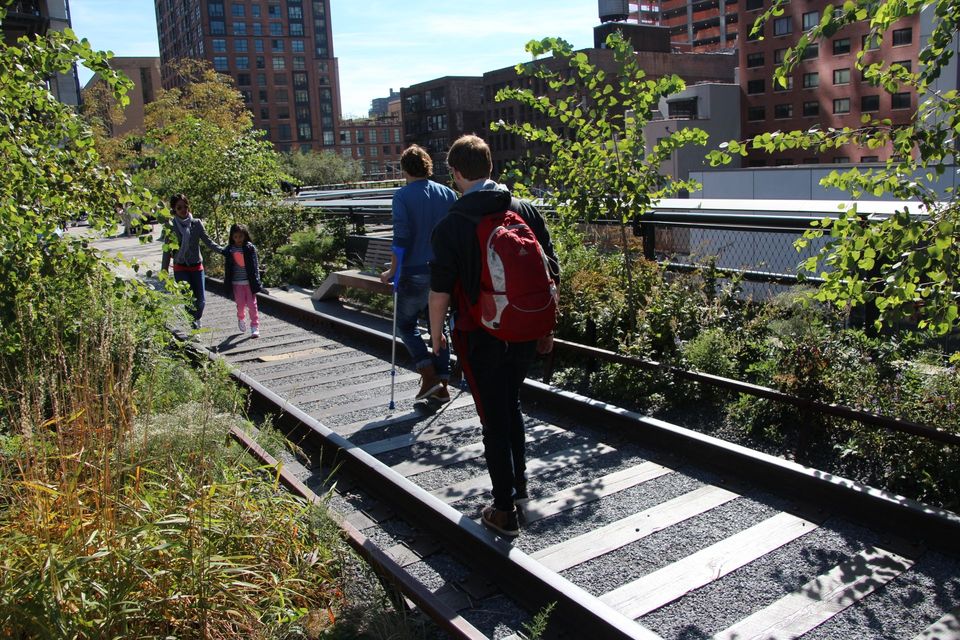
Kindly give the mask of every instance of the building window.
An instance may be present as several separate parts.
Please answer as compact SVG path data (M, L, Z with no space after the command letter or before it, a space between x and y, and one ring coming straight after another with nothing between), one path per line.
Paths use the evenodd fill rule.
M226 52L227 48L225 39L212 39L212 46L213 52L217 53Z
M747 114L747 120L752 122L757 121L761 121L765 119L765 107L761 106L754 106L748 107Z
M241 17L241 18L245 16L245 8L243 4L233 3L231 6L232 16L235 17Z
M283 27L282 23L274 22L269 23L269 32L271 36L283 36Z
M296 88L303 88L307 87L308 83L307 78L307 74L303 72L298 72L293 74L293 83Z
M893 30L893 46L904 46L912 43L912 28L904 28L902 29L897 29Z
M844 164L849 163L849 157L845 156L837 156L832 159L832 163L835 164Z
M295 102L299 104L304 104L309 103L309 96L308 91L304 90L295 90L294 95Z
M298 123L298 139L302 141L312 139L312 126L308 123Z
M298 6L288 6L288 18L294 20L300 20L303 18L303 14L302 7Z
M818 58L819 54L819 43L814 42L807 45L800 57L801 60L804 61Z
M233 26L233 36L246 36L247 34L246 23L242 22L234 22L232 26Z
M236 68L241 69L249 69L249 56L238 56L235 58L236 64Z
M747 81L747 94L759 94L764 93L765 89L765 79L756 79Z
M275 53L282 53L284 50L284 41L281 39L271 39L271 51Z
M211 17L222 17L225 15L224 10L224 4L221 2L208 2L208 15Z
M369 149L369 155L372 157L377 157L379 151L378 147L372 145Z
M872 156L862 156L861 159L861 163L875 163L879 162L879 157L874 155L870 155Z
M351 140L351 132L348 130L341 130L340 133L340 144L350 144Z
M260 18L261 16L261 7L258 5L253 5L250 7L251 11L251 17L256 18Z
M748 68L752 68L759 67L764 65L764 52L748 53L746 65Z
M280 56L274 56L272 59L272 68L275 70L281 70L285 69L285 59Z
M225 22L222 20L210 20L210 29L211 35L226 35Z
M280 18L282 14L279 4L269 4L268 7L268 16L271 18Z
M841 69L834 69L833 74L833 84L836 85L849 84L850 80L850 68L843 68Z
M254 36L259 36L263 35L262 23L256 22L254 23L253 24L253 32L252 32Z
M833 114L846 114L850 112L850 98L839 98L833 100Z
M334 145L334 133L331 131L323 131L323 142L324 146L330 146Z
M289 28L289 35L294 36L304 36L304 28L302 23L296 22L292 22L288 24Z
M871 37L871 34L866 34L861 37L862 47L863 50L874 50L879 49L880 45L880 36L875 36Z
M745 33L746 33L745 37L747 41L757 41L761 39L764 35L764 31L767 23L765 23L754 33L752 24L746 25Z
M264 69L265 67L265 57L263 56L256 56L256 60L255 61L257 70L258 69Z
M281 124L277 126L278 132L278 139L280 140L287 141L291 139L291 126L288 124Z
M264 103L268 101L268 93L265 89L261 89L259 90L258 91L258 97L260 102L264 102Z
M813 12L802 13L802 27L804 31L811 29L817 26L820 20L820 15L819 11L811 11Z
M774 115L775 119L784 119L793 117L793 105L789 103L779 104L775 105L774 110Z
M269 107L261 107L260 112L260 118L263 120L269 120L270 118L270 112Z
M895 61L892 65L899 65L909 72L912 72L912 60L901 60L899 61Z
M248 50L248 41L244 39L235 39L234 42L234 51L240 53L246 53Z
M245 89L241 89L240 91L243 101L248 104L252 102L252 94L249 90Z
M848 54L851 50L850 38L840 38L832 41L833 49L833 54L835 55Z
M746 0L745 7L747 11L758 10L763 8L763 0Z
M304 41L301 39L295 39L291 41L291 51L297 53L301 53L305 51L304 46Z
M257 76L257 85L261 87L266 87L267 83L266 74L262 73L258 73Z
M874 112L879 110L880 102L879 95L865 95L861 97L861 112Z
M793 90L794 85L793 80L793 76L787 76L786 79L786 86L782 86L779 82L773 82L773 92L780 92L789 91Z
M783 48L774 50L774 64L780 64L784 61L787 50L786 48Z
M288 105L277 105L277 119L290 119L290 111Z
M310 120L310 111L309 106L297 106L296 109L297 120L304 122Z
M891 94L891 108L896 110L903 109L911 109L911 92L899 92Z
M820 106L818 101L805 101L803 104L803 117L814 117L819 116L820 111L819 106Z
M254 46L255 52L259 53L263 53L264 51L264 44L262 39L255 39L254 42Z
M237 77L237 84L240 86L249 86L251 83L251 78L249 73L239 73Z
M277 89L274 94L276 102L281 103L287 103L289 100L289 94L287 89Z
M293 69L298 70L305 70L305 56L293 56Z
M774 36L783 36L792 33L792 16L786 16L784 17L776 18L774 21Z

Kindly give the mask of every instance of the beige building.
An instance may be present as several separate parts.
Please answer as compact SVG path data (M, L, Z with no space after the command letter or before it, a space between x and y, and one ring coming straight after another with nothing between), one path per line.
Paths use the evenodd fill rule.
M134 84L134 88L127 93L130 101L124 112L125 120L111 132L114 137L119 137L131 132L143 130L145 106L156 98L157 92L161 89L160 72L160 57L115 57L110 60L111 67L127 76ZM86 91L101 81L99 76L93 76L82 89Z

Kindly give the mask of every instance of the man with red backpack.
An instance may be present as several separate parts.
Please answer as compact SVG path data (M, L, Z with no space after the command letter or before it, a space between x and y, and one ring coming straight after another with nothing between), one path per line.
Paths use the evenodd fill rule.
M553 330L556 320L559 266L544 219L532 204L512 197L507 188L490 179L492 164L489 146L476 135L465 135L453 142L446 160L461 197L453 204L448 215L436 225L432 237L431 288L429 306L432 326L441 326L448 308L453 306L452 339L483 426L484 453L492 484L493 504L482 509L481 520L488 527L510 538L520 534L516 505L528 499L525 456L525 432L519 401L519 390L536 353L548 354L553 348ZM434 353L445 346L442 332L431 332Z

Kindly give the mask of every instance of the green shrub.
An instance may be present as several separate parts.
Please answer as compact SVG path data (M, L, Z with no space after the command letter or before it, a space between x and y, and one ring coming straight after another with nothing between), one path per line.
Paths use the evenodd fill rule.
M282 282L309 287L318 286L331 270L336 268L338 253L337 239L321 228L320 230L307 230L294 233L291 237L289 243L279 248L272 262L271 280L276 283Z

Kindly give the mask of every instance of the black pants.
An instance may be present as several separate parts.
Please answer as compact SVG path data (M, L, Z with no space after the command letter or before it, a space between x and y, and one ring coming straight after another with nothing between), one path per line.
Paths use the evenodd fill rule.
M536 353L536 342L508 343L498 340L482 329L470 332L454 331L453 340L463 371L471 390L483 428L484 453L491 481L495 507L504 510L513 509L513 493L517 479L523 479L526 470L524 425L519 400L519 390Z

